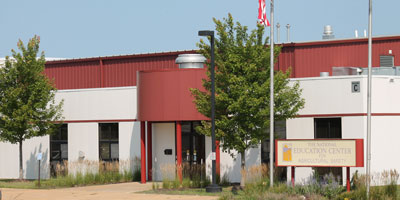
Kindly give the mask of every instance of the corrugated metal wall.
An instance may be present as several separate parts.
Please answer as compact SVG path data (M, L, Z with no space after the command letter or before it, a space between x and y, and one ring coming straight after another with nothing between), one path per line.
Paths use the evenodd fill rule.
M50 78L54 80L55 85L59 90L68 89L96 88L103 87L111 87L136 86L136 77L137 71L143 71L159 69L169 69L178 68L178 64L175 64L175 60L179 54L190 53L194 53L194 51L181 51L177 52L160 53L122 56L106 57L79 59L71 60L51 61L47 62L45 72Z
M175 52L146 54L80 59L72 60L50 61L46 63L46 73L50 78L55 79L55 84L58 89L71 89L88 88L109 87L132 86L136 86L136 75L137 71L178 68L174 61L179 54L190 53L195 53L195 51L181 51ZM313 42L284 44L280 55L275 66L275 70L281 70L285 71L291 67L292 69L292 77L318 77L320 72L330 72L332 75L332 67L367 67L367 39L361 38L362 39L340 40L330 40ZM395 36L391 37L382 37L373 39L373 66L378 68L380 55L388 55L390 49L394 58L394 62L395 66L400 66L400 60L397 55L400 55L400 36Z
M332 67L367 67L367 62L368 50L367 39L355 39L353 40L329 41L292 44L283 45L282 51L279 57L277 65L279 70L287 70L290 66L292 69L292 77L318 77L320 72L330 72L332 75ZM400 65L400 60L396 56L400 54L400 37L391 37L389 38L378 38L373 40L372 62L373 67L379 67L379 60L381 55L389 55L389 50L393 50L391 54L395 56L395 67Z
M81 62L61 63L46 64L45 72L50 79L54 80L55 87L59 89L66 89L89 88L95 88L100 87L99 65L99 61L85 61Z

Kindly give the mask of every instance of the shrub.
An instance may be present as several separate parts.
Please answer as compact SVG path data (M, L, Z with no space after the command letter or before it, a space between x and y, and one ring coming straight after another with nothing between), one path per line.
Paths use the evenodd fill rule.
M132 171L124 164L132 162L120 161L109 162L85 161L80 161L75 163L69 163L65 162L59 165L55 165L54 170L50 179L41 181L41 185L45 187L68 187L89 185L98 184L112 183L125 182L132 181L134 175ZM68 167L72 168L74 173L65 174ZM140 168L135 168L139 171L140 176ZM37 185L37 181L34 183Z
M181 168L183 177L182 178L182 184L177 175L176 171L177 167L174 165L168 164L160 166L162 174L162 187L165 189L189 188L200 188L208 186L210 182L209 178L205 176L205 164L200 165L198 164L189 165L188 163L184 163Z
M314 173L310 178L308 182L307 182L303 185L296 185L294 189L293 188L295 194L301 194L307 196L314 194L320 195L325 197L331 199L339 195L345 191L345 188L341 185L340 185L338 180L331 174L323 176L322 179L316 174Z
M218 185L225 186L229 186L230 184L230 182L229 177L227 173L223 173L225 174L221 177L223 178L218 178L220 177L218 174L217 178L221 179L220 180L216 182L220 184Z

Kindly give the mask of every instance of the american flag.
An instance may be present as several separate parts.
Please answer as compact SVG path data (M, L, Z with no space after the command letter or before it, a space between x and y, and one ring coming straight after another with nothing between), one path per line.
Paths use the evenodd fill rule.
M265 0L259 0L259 10L258 10L259 12L258 17L259 23L265 26L270 26L270 24L266 16L266 7Z

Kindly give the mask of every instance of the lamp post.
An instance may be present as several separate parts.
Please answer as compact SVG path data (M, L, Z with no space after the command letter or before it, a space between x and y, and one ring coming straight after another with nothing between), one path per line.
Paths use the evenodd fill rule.
M216 152L215 154L216 149L215 128L215 71L214 50L214 31L208 30L203 30L198 32L199 37L200 36L209 36L211 39L211 92L211 121L212 125L211 129L212 141L212 151L211 155L212 163L212 184L206 187L206 192L221 192L222 188L218 185L216 183Z
M369 7L368 28L368 66L367 97L367 149L367 160L366 165L367 163L366 169L367 179L366 183L367 191L367 199L369 199L370 195L370 186L371 164L371 102L372 90L371 92L372 86L372 0L369 0Z

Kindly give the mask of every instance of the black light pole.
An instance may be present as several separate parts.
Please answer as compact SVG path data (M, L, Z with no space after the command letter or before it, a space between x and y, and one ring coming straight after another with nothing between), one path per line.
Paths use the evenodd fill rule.
M208 30L198 31L198 36L210 36L211 38L211 91L211 118L212 126L211 130L212 140L212 153L211 157L212 161L212 184L206 187L206 192L221 192L222 188L218 185L216 183L216 150L215 129L215 71L214 50L214 31Z

